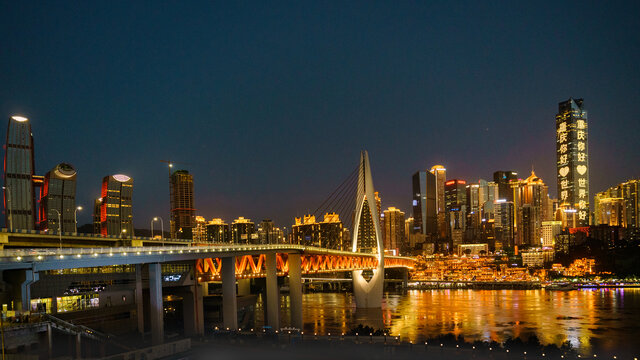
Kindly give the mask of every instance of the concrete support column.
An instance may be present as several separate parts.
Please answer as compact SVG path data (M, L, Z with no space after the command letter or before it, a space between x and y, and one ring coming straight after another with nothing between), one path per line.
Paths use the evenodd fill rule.
M53 355L52 350L52 341L51 324L47 323L45 332L38 333L38 342L39 354L38 358L43 360L46 359L51 359Z
M277 277L277 272L276 253L269 253L265 255L266 261L266 287L267 325L272 327L275 331L279 329L279 295Z
M234 329L238 329L237 311L236 288L235 265L236 261L236 257L224 257L222 260L221 277L222 281L223 301L223 324L225 328Z
M143 295L142 272L142 264L135 264L135 275L136 279L135 288L135 298L136 308L137 326L138 332L144 336L144 312Z
M239 279L237 280L238 286L238 294L239 296L243 296L250 295L251 293L250 287L251 283L251 279Z
M51 323L47 323L47 330L46 334L47 340L47 351L48 357L50 360L53 356L53 331L52 333Z
M149 313L150 317L150 322L152 337L152 344L155 345L162 344L164 341L163 306L162 283L161 264L157 263L148 264L149 268L149 282L150 304L150 309Z
M25 270L25 281L21 283L21 311L30 311L31 309L30 303L31 297L30 285L39 280L39 273L31 270Z
M75 345L75 349L76 359L82 359L82 352L81 339L81 335L79 332L77 335L76 333Z
M301 254L288 254L289 280L290 305L291 317L291 326L303 330L302 305L301 261Z
M408 285L408 274L409 272L407 268L403 268L402 271L402 287L403 289L407 289Z
M202 288L199 284L190 285L190 291L183 295L183 302L184 330L186 336L200 336L204 335L203 302L202 296L203 292Z

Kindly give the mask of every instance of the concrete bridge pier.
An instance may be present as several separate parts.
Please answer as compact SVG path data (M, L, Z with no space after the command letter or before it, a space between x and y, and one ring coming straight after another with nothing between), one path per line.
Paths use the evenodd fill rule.
M83 358L82 353L82 348L81 335L82 334L78 333L75 338L75 351L76 359L81 359Z
M289 274L289 285L291 326L302 330L303 326L302 307L301 257L301 254L288 254Z
M407 268L403 268L401 269L402 275L402 289L407 289L408 287L408 283L409 271Z
M158 345L164 343L164 324L163 319L164 311L163 307L162 284L161 263L153 263L148 265L149 267L149 285L150 307L149 311L152 340L153 345Z
M237 291L239 296L246 296L251 294L251 280L249 279L238 279L237 282L238 286L238 290Z
M143 293L142 270L142 264L135 264L135 296L136 310L137 326L138 332L142 335L144 335L144 308Z
M204 336L204 322L203 299L203 290L201 285L196 283L190 286L187 292L182 294L183 301L184 331L186 336Z
M223 302L222 306L223 310L223 327L234 330L238 328L237 302L236 297L236 282L235 269L236 257L225 257L221 259L221 276L222 282Z
M279 301L279 292L277 274L276 252L265 254L266 266L266 307L267 313L266 320L266 324L275 330L279 330L280 326Z

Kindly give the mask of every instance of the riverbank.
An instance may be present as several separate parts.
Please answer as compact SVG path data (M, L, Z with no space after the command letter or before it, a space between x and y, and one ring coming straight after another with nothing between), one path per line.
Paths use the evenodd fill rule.
M511 360L520 359L580 359L585 357L572 349L552 346L539 346L518 342L507 344L488 343L484 342L468 343L461 341L452 336L444 336L442 341L414 343L405 341L398 337L390 336L345 336L340 334L324 335L287 333L271 334L228 332L217 332L212 337L200 342L194 342L192 351L187 357L191 359L209 359L214 355L218 359L259 358L263 360L280 360L284 358L319 360L392 359L396 360L413 359L477 359ZM611 358L609 354L594 354L588 357ZM617 359L633 359L633 357L621 355Z

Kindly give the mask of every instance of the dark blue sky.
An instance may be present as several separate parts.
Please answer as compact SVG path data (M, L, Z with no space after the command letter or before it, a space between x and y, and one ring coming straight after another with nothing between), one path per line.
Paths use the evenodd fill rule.
M356 165L361 148L370 152L376 187L381 193L384 205L410 211L410 176L439 162L447 167L449 176L474 181L491 178L493 170L515 169L525 178L533 165L555 196L555 115L559 101L582 96L589 114L591 192L596 192L628 178L640 177L638 106L640 98L640 2L626 2L408 2L172 2L114 1L56 2L0 1L0 118L19 113L31 118L36 148L36 171L42 175L60 161L70 162L78 169L78 202L86 207L78 223L90 222L92 200L98 196L102 176L121 172L135 178L134 217L137 227L148 227L151 216L160 215L168 222L168 171L161 158L182 162L195 175L196 208L206 217L273 219L281 226L289 226L293 217L315 209Z

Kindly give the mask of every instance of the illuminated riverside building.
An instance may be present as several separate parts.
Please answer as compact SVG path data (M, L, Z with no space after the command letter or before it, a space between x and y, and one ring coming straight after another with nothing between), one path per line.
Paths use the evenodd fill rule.
M195 224L195 215L193 185L193 177L187 170L177 170L170 176L170 204L171 210L170 227L171 237L181 239L193 239L192 230Z
M481 206L483 205L480 198L480 185L479 184L468 184L466 187L467 207L466 212L466 220L465 241L477 242L480 238L481 228L482 210Z
M295 218L295 223L292 227L292 235L293 243L296 244L348 251L351 247L351 242L348 233L344 227L338 213L326 213L323 218L323 222L316 222L315 216L311 215L307 215Z
M513 192L511 187L511 183L518 180L518 176L517 172L508 170L506 171L497 171L493 173L494 181L498 188L498 199L505 199L508 201L513 201Z
M496 250L508 248L513 248L514 244L514 224L513 220L514 216L514 206L513 202L504 199L494 200L493 208L494 212L494 221L493 225L494 229L495 248Z
M69 164L61 163L44 175L44 183L41 188L39 214L40 222L39 226L40 230L51 230L58 231L58 215L60 213L61 227L62 232L76 232L76 206L75 202L76 186L76 170Z
M563 225L561 221L550 220L552 221L542 221L542 247L554 247L555 243L555 239L557 235L559 235L562 231Z
M497 260L492 256L428 256L420 260L412 274L412 279L418 280L449 281L453 282L458 281L497 282L522 281L538 281L538 278L530 274L527 268L523 267L511 267ZM479 252L485 249L484 244L469 244Z
M283 231L279 228L275 227L273 221L269 219L264 219L260 224L258 228L258 236L260 244L278 244L284 242L284 235Z
M612 187L603 192L597 193L594 197L594 219L595 225L603 225L617 226L640 229L640 208L639 195L640 180L636 180L627 181Z
M104 236L112 236L133 237L132 207L133 179L126 175L118 174L104 177L102 183L101 198L96 203L97 208L93 208L99 211L99 220L98 233Z
M206 224L206 239L208 242L219 243L230 243L230 234L229 225L225 223L222 219L218 218L214 218Z
M557 164L557 184L560 207L566 210L575 210L575 227L584 227L589 225L589 215L590 209L589 198L588 146L588 136L587 113L583 105L583 99L570 99L559 104L559 110L556 116L556 142ZM565 222L565 226L574 225Z
M257 243L257 235L255 232L255 226L253 222L249 219L243 217L239 217L233 221L230 227L231 229L231 237L232 243L239 244L250 244Z
M530 175L526 180L511 181L514 196L515 220L515 225L516 245L537 247L541 246L542 232L542 222L554 219L550 210L549 203L548 188L540 178L536 176L533 170Z
M438 237L437 208L437 191L436 176L430 172L424 171L419 171L412 176L413 196L412 210L413 210L414 227L410 233L419 233L426 236L434 237Z
M18 116L12 116L9 120L6 139L4 165L4 193L5 227L11 229L19 229L34 230L36 225L36 213L35 188L33 180L34 174L34 145L30 122L26 117Z
M447 216L450 247L449 251L453 251L458 245L462 244L466 227L467 200L466 189L466 181L457 179L447 180L445 184L445 205Z
M445 192L446 174L446 169L441 165L434 165L430 170L431 174L435 175L436 180L435 185L437 222L438 233L438 237L442 239L447 238L448 230L447 218L446 211Z
M528 267L537 267L541 268L547 263L553 261L554 257L554 251L550 249L545 249L538 248L519 252L521 253L522 261L523 266Z
M195 244L196 243L200 243L205 242L207 241L206 226L206 221L204 217L202 216L195 216L195 221L194 226L192 232L192 238Z
M395 251L395 254L399 254L404 251L405 247L404 241L405 237L405 225L404 212L394 207L390 207L384 211L383 237L385 250Z

